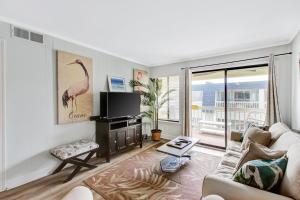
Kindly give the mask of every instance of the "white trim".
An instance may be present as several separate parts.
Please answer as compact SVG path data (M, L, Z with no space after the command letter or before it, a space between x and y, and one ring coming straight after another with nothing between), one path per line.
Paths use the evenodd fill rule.
M6 45L5 40L4 40L0 38L0 98L0 126L0 147L1 145L0 152L0 162L1 160L0 169L0 192L5 190L6 188L6 178L5 167L6 169L5 163L6 157L5 159L6 151L6 147L5 128L5 92L5 79L6 53Z

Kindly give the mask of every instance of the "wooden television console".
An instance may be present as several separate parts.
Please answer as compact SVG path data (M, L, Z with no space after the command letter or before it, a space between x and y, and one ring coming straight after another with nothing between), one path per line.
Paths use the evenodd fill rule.
M93 119L96 120L96 142L99 144L100 148L99 152L97 153L97 157L100 157L100 155L105 155L107 163L108 161L109 163L111 155L115 155L123 152L127 150L132 149L138 145L142 148L142 118L136 118L130 119L126 118L114 119L102 119L94 117Z

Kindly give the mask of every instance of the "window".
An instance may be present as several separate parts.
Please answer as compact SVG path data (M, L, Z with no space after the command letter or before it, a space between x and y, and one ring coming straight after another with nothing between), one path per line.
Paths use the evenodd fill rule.
M259 91L258 89L254 89L252 90L236 91L234 91L234 100L237 101L248 101L246 102L258 101Z
M159 119L163 120L178 121L179 121L179 76L170 76L168 77L159 77L160 80L162 80L162 93L165 93L166 91L174 89L175 91L169 94L169 101L166 102L160 110L159 113Z
M240 101L251 102L258 101L259 99L259 91L258 89L246 90L234 90L230 89L229 91L228 89L227 95L228 101ZM216 101L224 101L224 91L216 91Z
M237 91L234 93L234 97L235 101L250 101L250 91Z

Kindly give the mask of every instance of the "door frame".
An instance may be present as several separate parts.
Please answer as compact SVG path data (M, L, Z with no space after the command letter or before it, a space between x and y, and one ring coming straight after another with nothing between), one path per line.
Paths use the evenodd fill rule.
M6 42L5 40L0 38L0 163L1 161L0 168L0 192L5 190L6 188L6 163L5 165L6 157L6 149L5 124L5 117L6 113L5 107L6 109L5 102L5 96L6 90L5 92L6 84L5 86L6 80L5 81L6 53Z
M248 65L233 67L224 68L208 70L196 71L192 72L192 74L194 74L210 72L224 71L224 110L225 114L224 118L225 124L224 128L225 130L225 137L224 135L225 143L225 147L222 147L214 145L209 144L201 143L201 139L199 143L201 145L202 145L214 148L223 149L227 149L228 141L228 132L227 134L228 128L227 121L228 117L227 106L227 72L230 71L241 69L246 69L253 68L264 67L268 66L268 63L261 63L263 64Z

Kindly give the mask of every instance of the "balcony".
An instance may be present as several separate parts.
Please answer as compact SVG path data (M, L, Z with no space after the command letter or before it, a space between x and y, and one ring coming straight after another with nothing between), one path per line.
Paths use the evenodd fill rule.
M207 144L220 147L225 147L225 115L224 102L220 101L216 101L214 106L206 106L192 105L192 136L199 138L201 143ZM236 101L234 102L228 102L227 110L228 112L228 120L227 127L229 134L231 130L244 131L246 125L250 123L254 123L258 125L263 125L265 118L265 103L255 102L242 102Z

